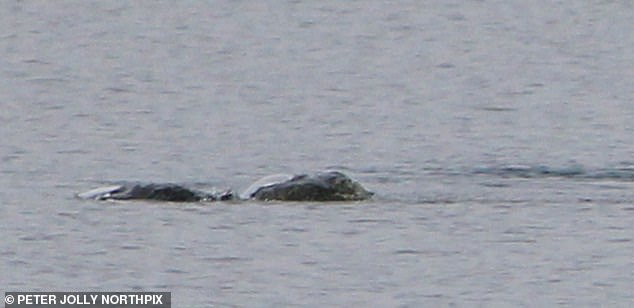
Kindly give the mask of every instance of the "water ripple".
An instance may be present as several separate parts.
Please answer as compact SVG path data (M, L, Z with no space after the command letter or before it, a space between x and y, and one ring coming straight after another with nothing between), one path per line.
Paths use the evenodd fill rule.
M513 177L520 178L542 178L553 177L581 179L634 181L634 166L628 165L613 167L591 169L580 165L554 167L539 165L530 165L515 164L511 165L507 165L473 168L472 173L476 175L488 175L509 178Z

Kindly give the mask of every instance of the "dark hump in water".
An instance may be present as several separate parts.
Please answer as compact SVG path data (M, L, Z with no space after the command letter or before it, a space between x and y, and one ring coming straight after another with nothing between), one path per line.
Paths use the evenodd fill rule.
M258 200L302 201L347 201L364 200L371 197L372 193L366 190L358 183L352 180L345 175L339 172L332 171L310 175L303 175L295 176L290 180L276 184L265 186L257 190L251 197Z
M227 200L233 197L230 192L219 195L212 194L190 189L176 184L159 184L151 183L147 184L133 183L95 189L84 193L78 194L78 197L85 199L106 200L131 200L138 199L175 202L193 202L204 201Z
M146 185L135 185L129 192L130 199L144 199L165 201L178 202L194 202L203 200L205 198L205 194L185 188L179 185L169 184L150 184Z
M296 201L344 201L345 199L337 195L337 191L333 187L317 181L302 179L304 180L296 180L261 188L252 197L259 200L273 200Z

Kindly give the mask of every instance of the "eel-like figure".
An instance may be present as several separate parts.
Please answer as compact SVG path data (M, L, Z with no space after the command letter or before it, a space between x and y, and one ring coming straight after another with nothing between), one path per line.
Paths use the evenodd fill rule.
M230 190L221 192L206 192L188 188L175 184L157 184L127 183L94 189L77 195L79 198L101 200L124 200L139 199L178 202L197 202L238 200L243 199L291 201L352 201L365 200L371 198L373 193L365 189L362 185L340 172L334 171L329 171L312 174L290 175L279 174L265 177L257 181L238 196Z

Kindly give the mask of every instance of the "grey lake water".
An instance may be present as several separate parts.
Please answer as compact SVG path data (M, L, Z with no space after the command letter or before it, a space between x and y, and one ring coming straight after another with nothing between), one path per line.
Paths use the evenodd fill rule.
M0 288L5 291L171 291L173 307L380 306L385 307L632 307L634 301L634 6L628 1L26 1L0 1ZM346 173L377 194L371 201L347 203L223 202L215 203L102 202L76 199L76 193L120 181L174 182L202 189L243 189L258 178L274 173L296 173L335 169Z

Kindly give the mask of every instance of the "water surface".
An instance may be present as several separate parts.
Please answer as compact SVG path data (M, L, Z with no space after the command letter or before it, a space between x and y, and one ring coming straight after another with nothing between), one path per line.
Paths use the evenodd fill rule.
M624 1L547 2L516 4L499 1L308 2L250 3L238 1L194 2L63 1L47 2L4 1L0 6L0 182L0 228L4 239L0 244L0 284L8 290L171 291L175 307L243 306L571 306L630 306L634 301L634 245L631 227L634 223L634 108L632 6ZM77 192L118 181L176 182L200 188L245 188L259 177L275 173L308 172L325 169L340 169L375 192L376 198L368 202L328 204L258 202L195 204L90 202L73 198Z

